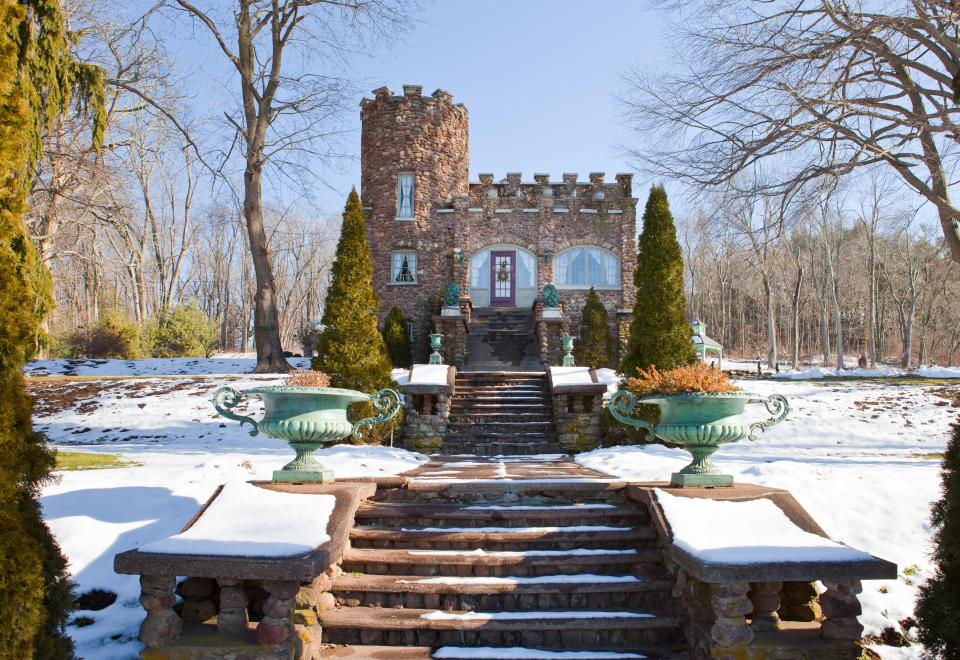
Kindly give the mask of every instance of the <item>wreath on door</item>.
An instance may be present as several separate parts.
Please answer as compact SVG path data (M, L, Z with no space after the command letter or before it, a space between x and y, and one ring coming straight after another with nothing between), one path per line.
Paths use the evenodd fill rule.
M497 280L504 283L509 281L510 277L509 267L506 261L500 263L497 274Z

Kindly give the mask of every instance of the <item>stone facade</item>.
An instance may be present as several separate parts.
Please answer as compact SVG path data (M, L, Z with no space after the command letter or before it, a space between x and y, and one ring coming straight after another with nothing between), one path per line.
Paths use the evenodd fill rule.
M425 97L420 86L405 84L403 95L395 95L386 87L374 91L375 98L362 100L361 178L362 198L374 264L374 285L381 302L381 322L392 306L399 306L414 323L415 360L424 360L433 315L439 313L439 301L448 282L459 283L465 303L481 307L490 304L489 286L478 286L479 265L489 249L515 252L515 264L523 259L523 282L517 265L515 306L531 308L546 284L558 284L566 322L576 336L588 287L558 283L553 270L557 255L570 247L591 246L616 257L617 278L611 272L606 278L620 280L596 289L611 316L611 334L621 340L624 318L634 301L633 273L636 259L636 199L632 195L632 174L619 174L609 183L602 173L591 173L585 182L575 174L564 174L560 181L551 181L548 174L533 174L533 182L523 182L520 173L509 173L500 182L491 174L479 174L479 182L469 183L468 110L461 104L454 104L452 96L441 89ZM394 283L392 259L395 252L416 253L416 282ZM413 209L409 218L398 218L398 176L413 174Z

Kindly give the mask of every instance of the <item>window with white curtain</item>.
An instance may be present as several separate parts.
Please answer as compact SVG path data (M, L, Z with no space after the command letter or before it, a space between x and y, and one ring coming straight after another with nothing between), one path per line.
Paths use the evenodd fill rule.
M413 201L414 197L414 173L410 172L399 173L397 179L397 206L396 217L402 219L412 219L414 216L414 206Z
M470 287L480 289L490 288L490 255L491 249L509 251L508 247L485 248L471 256L470 263ZM516 249L517 261L516 272L517 276L516 287L521 288L536 288L536 258L534 254L521 249Z
M554 259L554 277L556 286L570 288L620 289L620 262L618 257L612 253L602 248L590 246L578 246L560 252Z
M391 284L416 284L416 252L402 251L404 252L393 252L391 263Z

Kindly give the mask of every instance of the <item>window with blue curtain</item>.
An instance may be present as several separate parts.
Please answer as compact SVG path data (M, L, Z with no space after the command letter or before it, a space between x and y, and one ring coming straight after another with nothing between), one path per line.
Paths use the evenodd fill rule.
M572 288L620 289L620 260L616 255L602 248L591 246L577 246L558 253L554 259L554 279L557 287Z
M397 209L396 218L412 219L414 215L413 194L414 196L414 173L398 173L397 198Z
M391 275L391 284L415 284L417 268L415 252L392 252Z

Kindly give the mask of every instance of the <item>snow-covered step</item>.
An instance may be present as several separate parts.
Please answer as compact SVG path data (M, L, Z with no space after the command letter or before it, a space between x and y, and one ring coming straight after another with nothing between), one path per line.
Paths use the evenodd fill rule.
M451 524L463 527L483 527L495 524L505 527L522 527L541 525L544 520L562 526L581 524L599 520L614 524L632 526L649 519L645 513L633 507L625 507L606 504L554 506L519 506L485 505L464 506L439 504L435 505L398 503L371 503L362 507L356 514L358 524L395 527L400 526L436 527ZM425 472L420 478L455 478L458 472L453 469L434 475Z
M659 608L665 603L672 581L663 577L592 574L582 573L534 576L483 577L345 574L335 579L331 590L340 605L379 607L431 608L447 610L480 610L502 612L521 612L546 609Z
M579 525L563 527L546 527L514 528L497 527L477 528L414 528L388 529L357 526L350 532L351 543L355 547L408 548L437 549L469 549L478 547L493 550L556 549L584 547L610 547L618 549L652 543L656 538L655 532L647 527L625 527L602 525Z
M449 645L464 647L479 646L512 647L519 643L527 647L563 650L587 649L632 650L674 639L681 622L678 617L643 611L617 610L535 610L512 612L449 612L433 609L362 607L346 607L325 611L321 616L324 640L334 644Z
M345 552L343 570L395 575L448 576L532 576L571 573L662 575L660 552L655 548L647 547L622 549L606 548L580 548L541 550L497 551L473 547L459 550L352 548Z

